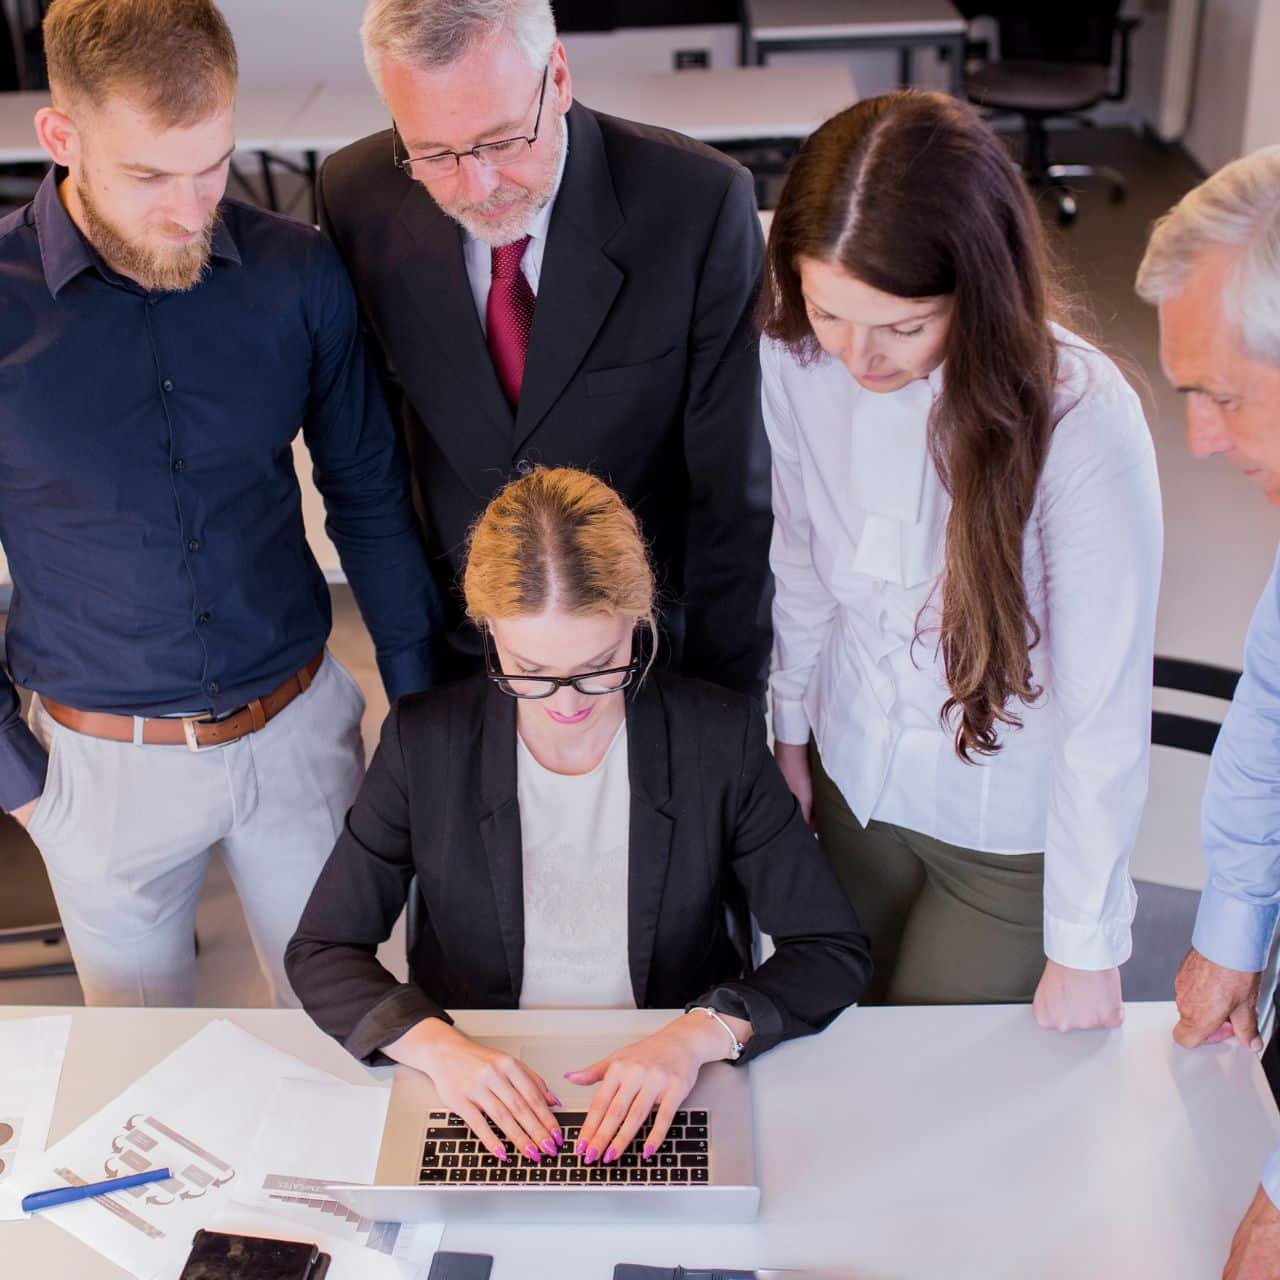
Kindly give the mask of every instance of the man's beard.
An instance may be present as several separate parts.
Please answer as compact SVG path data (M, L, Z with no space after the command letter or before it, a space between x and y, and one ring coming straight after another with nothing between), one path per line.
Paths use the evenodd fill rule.
M216 208L196 239L190 243L166 249L157 249L128 238L112 224L95 204L82 178L77 184L77 194L87 237L101 256L113 269L133 279L149 291L185 292L195 287L204 276L210 260L213 236L219 221Z
M458 223L474 238L492 247L500 247L514 242L526 235L539 212L549 203L554 192L564 150L567 145L567 130L563 116L556 114L554 118L556 134L555 145L544 176L535 187L526 189L502 182L487 201L477 204L458 203L450 206L436 200L444 213ZM501 206L517 191L522 198L501 221L476 218L475 214L494 206Z

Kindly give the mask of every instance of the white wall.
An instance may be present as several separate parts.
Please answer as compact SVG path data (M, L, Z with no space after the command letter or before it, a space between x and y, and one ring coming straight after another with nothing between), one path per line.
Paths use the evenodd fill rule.
M1184 140L1188 151L1202 168L1211 172L1243 152L1252 81L1260 77L1250 74L1254 64L1254 43L1262 0L1205 0L1201 13L1200 36L1190 124ZM1261 78L1274 77L1277 73L1273 62ZM1277 0L1266 0L1266 7L1273 10Z
M1243 151L1248 152L1263 146L1280 143L1280 0L1264 0L1260 7L1254 37L1254 53L1244 129Z

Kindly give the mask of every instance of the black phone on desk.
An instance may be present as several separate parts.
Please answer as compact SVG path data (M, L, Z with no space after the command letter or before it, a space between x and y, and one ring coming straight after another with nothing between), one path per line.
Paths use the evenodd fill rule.
M178 1280L323 1280L329 1269L330 1255L324 1253L314 1244L211 1231L200 1229L193 1238L193 1246Z

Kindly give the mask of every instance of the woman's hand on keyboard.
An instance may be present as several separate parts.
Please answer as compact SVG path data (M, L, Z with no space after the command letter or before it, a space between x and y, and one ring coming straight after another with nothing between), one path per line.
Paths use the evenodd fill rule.
M566 1078L580 1087L599 1083L581 1130L576 1152L589 1164L600 1158L609 1165L621 1156L656 1107L657 1111L644 1146L644 1158L649 1160L665 1139L674 1115L695 1084L701 1065L725 1058L726 1037L723 1029L710 1019L683 1015L652 1035L620 1049L584 1069L566 1073Z
M428 1018L382 1050L390 1057L424 1072L433 1082L443 1104L462 1118L492 1155L505 1162L509 1155L490 1122L530 1160L537 1162L543 1154L554 1156L563 1144L563 1134L549 1106L560 1104L543 1079L520 1059L474 1042L440 1018Z

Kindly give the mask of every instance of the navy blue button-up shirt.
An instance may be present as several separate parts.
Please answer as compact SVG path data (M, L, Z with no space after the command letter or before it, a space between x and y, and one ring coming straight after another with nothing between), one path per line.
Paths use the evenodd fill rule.
M80 709L132 714L225 713L275 688L324 646L332 626L328 590L306 539L291 442L302 429L327 509L327 525L372 636L389 697L427 687L439 604L415 523L403 454L362 343L353 292L335 251L314 228L226 199L208 273L189 293L149 292L108 268L75 226L58 197L55 171L29 205L0 221L0 541L8 556L14 589L7 630L7 674L0 669L0 808L13 809L41 794L48 761L20 717L14 683Z

